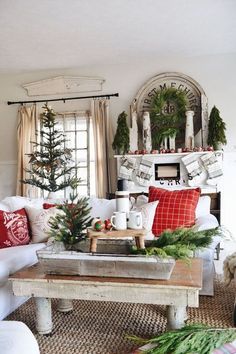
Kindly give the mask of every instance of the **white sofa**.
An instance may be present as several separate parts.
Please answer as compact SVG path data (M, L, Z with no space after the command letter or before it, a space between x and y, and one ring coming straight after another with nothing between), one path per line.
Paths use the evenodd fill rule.
M39 347L36 339L33 334L30 330L24 323L17 321L0 321L0 354L17 354L21 353L28 354L40 354Z
M25 301L28 299L24 298L16 297L12 294L11 285L8 281L8 276L21 269L22 268L27 267L37 262L36 251L44 247L45 243L37 243L26 245L0 249L0 320L7 316ZM219 237L215 237L210 247L201 251L197 252L196 256L203 258L204 262L203 279L203 286L201 294L206 295L213 295L214 262L213 263L215 248L220 241ZM215 217L210 214L210 201L209 197L201 197L196 212L196 230L202 230L217 227L218 223ZM0 202L0 210L9 211L14 211L27 206L42 208L43 199L32 199L21 197L8 197L1 201ZM91 213L91 217L99 216L103 219L109 218L115 210L115 200L111 200L91 198L89 202L92 208Z

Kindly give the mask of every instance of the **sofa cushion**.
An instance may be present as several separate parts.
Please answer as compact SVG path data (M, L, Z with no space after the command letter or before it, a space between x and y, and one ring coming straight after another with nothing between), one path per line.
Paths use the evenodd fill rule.
M31 243L47 242L45 241L47 241L49 237L48 233L50 230L50 223L49 225L50 218L54 217L58 214L64 212L62 211L57 209L57 207L52 207L48 209L39 209L31 207L26 206L25 209L26 210L29 221L31 234Z
M42 208L42 203L43 205L44 199L42 198L30 198L19 196L10 196L12 197L7 197L2 200L1 202L9 208L9 211L14 211L25 207L26 206L31 206L37 208Z
M195 210L199 199L200 193L200 188L192 189L177 190L171 191L160 188L153 187L149 187L149 203L159 199L159 203L156 209L152 230L155 236L159 236L163 231L167 229L174 230L181 227L190 227L194 225L195 221Z
M22 268L32 265L38 261L36 251L46 246L44 243L39 243L37 244L31 244L2 249L0 251L0 282L6 280L8 276L14 273Z
M0 211L0 248L10 247L15 246L28 244L30 240L29 231L29 227L26 213L24 208L13 212Z
M92 208L90 212L91 218L100 217L102 221L103 220L110 219L114 211L115 213L116 209L116 203L115 199L111 199L111 200L93 197L90 197L88 203L89 201L89 207L91 207Z

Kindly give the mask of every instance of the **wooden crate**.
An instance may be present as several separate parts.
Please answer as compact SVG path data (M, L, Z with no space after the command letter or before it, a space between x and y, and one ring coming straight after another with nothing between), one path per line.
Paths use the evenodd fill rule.
M62 251L58 253L53 252L53 248L45 248L45 249L37 251L38 258L43 270L47 274L73 275L88 276L111 277L141 278L148 279L169 279L175 264L175 260L171 258L163 259L154 256L126 255L99 254L85 253L80 253L73 251Z

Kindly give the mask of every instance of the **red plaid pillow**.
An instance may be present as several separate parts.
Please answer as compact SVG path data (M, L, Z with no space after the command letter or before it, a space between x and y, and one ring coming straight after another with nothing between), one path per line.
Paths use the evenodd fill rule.
M4 248L8 247L28 244L30 240L28 222L26 214L25 209L21 209L13 212L6 212L0 210L0 248Z
M149 187L149 203L158 200L159 201L154 218L153 226L152 227L152 231L155 236L159 236L163 231L167 229L174 230L180 227L190 227L194 225L195 221L195 210L199 199L200 193L200 188L192 189L179 190L169 191L164 189L153 187Z

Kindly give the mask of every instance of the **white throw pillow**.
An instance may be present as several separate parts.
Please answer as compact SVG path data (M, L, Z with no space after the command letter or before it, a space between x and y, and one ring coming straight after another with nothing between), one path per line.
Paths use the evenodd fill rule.
M55 207L54 207L47 209L39 209L31 207L26 206L25 209L29 220L31 231L32 238L31 239L31 243L47 242L45 241L47 241L49 237L48 233L50 229L49 221L51 217L55 217L58 213L63 213L63 211L59 210Z
M142 205L142 206L136 208L135 210L140 211L142 215L143 224L143 228L147 231L150 232L152 229L153 222L157 206L159 202L160 201L155 201L153 202L147 203Z
M211 200L210 196L200 196L195 212L195 215L196 219L202 216L210 214L210 206Z

